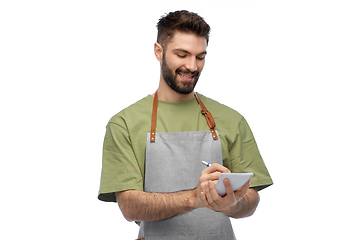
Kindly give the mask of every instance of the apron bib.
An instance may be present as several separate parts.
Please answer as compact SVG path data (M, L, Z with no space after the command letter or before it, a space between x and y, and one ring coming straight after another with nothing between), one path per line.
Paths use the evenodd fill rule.
M144 191L148 192L167 193L196 188L202 171L206 167L202 164L202 160L211 163L218 163L222 165L222 151L221 142L218 138L218 132L214 130L215 124L210 113L206 109L199 98L196 96L204 114L204 112L210 116L207 120L211 131L184 132L168 133L156 133L152 120L152 131L147 134ZM235 238L229 217L221 213L213 211L207 208L200 208L168 219L157 221L148 222L144 221L140 224L139 238L145 237L145 240L160 240L164 239L183 240L216 240L220 239L225 240L234 240ZM155 125L156 123L156 111L154 109L157 108L157 92L154 97L153 121L155 117Z

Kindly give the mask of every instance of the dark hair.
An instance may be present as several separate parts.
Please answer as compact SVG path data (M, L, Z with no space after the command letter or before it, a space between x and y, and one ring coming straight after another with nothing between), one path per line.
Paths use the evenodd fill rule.
M175 31L179 31L185 33L191 33L197 36L201 37L205 37L207 44L209 40L210 27L205 21L202 17L195 13L190 12L185 10L179 11L171 12L166 15L162 16L157 24L158 34L157 38L157 42L165 48L167 43L174 35Z

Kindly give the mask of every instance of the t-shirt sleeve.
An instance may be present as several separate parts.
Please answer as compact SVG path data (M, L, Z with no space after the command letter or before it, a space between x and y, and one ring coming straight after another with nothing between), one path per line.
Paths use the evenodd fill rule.
M246 120L243 118L240 123L236 139L230 151L231 157L230 155L232 170L232 172L237 173L251 172L255 174L252 178L250 187L257 189L259 191L273 184L273 182L262 158L252 132Z
M143 190L143 178L139 166L132 148L131 140L124 120L121 119L115 123L110 121L107 126L104 140L103 149L102 168L100 188L98 198L100 200L108 202L116 202L115 192L117 192L134 189L135 190Z

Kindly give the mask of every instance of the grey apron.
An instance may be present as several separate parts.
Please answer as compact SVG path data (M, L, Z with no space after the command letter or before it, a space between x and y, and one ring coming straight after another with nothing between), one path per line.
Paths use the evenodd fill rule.
M154 99L152 130L147 136L145 170L145 179L144 190L148 192L167 193L196 188L202 171L206 167L200 162L205 161L212 163L218 163L222 165L222 151L221 142L218 138L218 132L214 130L215 124L210 113L206 109L199 98L195 95L207 120L211 131L186 132L166 133L155 133L154 120L156 126L157 92ZM216 240L220 239L225 240L234 240L235 238L229 217L221 213L213 211L207 208L200 208L168 219L150 222L142 221L140 227L139 238L145 237L145 240L160 240L164 239L183 240Z

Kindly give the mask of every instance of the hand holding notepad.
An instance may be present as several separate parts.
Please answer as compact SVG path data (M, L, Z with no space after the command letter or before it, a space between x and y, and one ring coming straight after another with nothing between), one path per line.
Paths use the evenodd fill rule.
M226 195L226 189L223 182L225 180L223 179L228 179L234 191L241 187L247 182L250 180L253 175L253 173L222 173L215 187L219 195L222 196L222 197Z
M250 180L253 175L253 173L222 173L215 187L219 195L223 197L224 196L226 195L226 189L223 182L225 180L223 179L228 179L234 191L241 187L247 182ZM208 167L212 165L204 161L201 162Z

